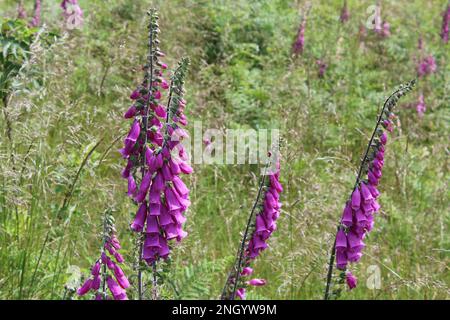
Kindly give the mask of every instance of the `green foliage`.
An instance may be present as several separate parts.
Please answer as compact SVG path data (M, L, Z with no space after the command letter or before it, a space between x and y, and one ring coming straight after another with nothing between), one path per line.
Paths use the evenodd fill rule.
M299 24L299 1L270 0L252 1L178 1L153 1L160 11L161 48L167 55L171 68L185 54L192 58L187 80L186 113L190 123L201 119L205 128L280 128L283 135L281 181L285 188L281 199L283 206L277 229L269 243L270 247L254 262L255 277L268 279L267 286L249 289L248 297L255 299L321 299L323 294L327 260L335 226L355 178L355 172L380 106L392 87L415 77L415 58L418 34L423 34L426 51L436 56L438 72L420 80L415 91L398 105L399 122L387 146L384 172L380 187L382 212L376 217L374 229L366 240L365 255L353 271L361 284L356 290L342 292L342 299L449 299L448 247L450 243L448 201L448 95L450 91L448 49L439 39L440 15L447 1L409 1L383 2L383 10L392 27L392 37L381 40L369 31L363 40L358 33L359 24L367 20L367 1L348 1L351 18L344 26L338 20L341 1L313 3L306 29L304 54L294 59L289 52ZM108 203L117 208L116 223L129 271L134 260L133 236L127 229L136 209L126 196L126 182L120 178L120 170L125 164L116 151L129 125L121 116L129 105L129 93L141 79L146 49L146 8L141 1L115 0L79 1L85 13L85 27L58 39L50 46L43 45L30 53L30 48L18 46L14 55L12 44L6 50L8 63L20 65L33 54L40 76L24 76L21 86L31 90L12 95L9 109L14 131L14 165L10 159L10 145L5 135L5 121L0 123L0 298L56 299L64 296L64 284L72 284L72 267L87 271L98 249L99 215ZM161 284L164 298L212 299L219 297L239 242L242 229L257 191L257 167L247 165L194 165L195 173L184 181L191 188L191 204L185 226L190 235L173 248L172 263L160 266L165 275ZM61 215L61 206L87 153L103 138L82 168L70 202ZM365 286L372 264L381 268L381 289L371 290ZM423 118L418 118L414 108L419 92L424 93L427 110ZM15 21L14 27L29 47L33 40L23 22ZM316 61L319 57L329 64L324 79L318 78ZM8 1L5 16L15 15L15 3ZM31 84L36 78L42 83L38 90ZM0 57L5 61L3 40Z

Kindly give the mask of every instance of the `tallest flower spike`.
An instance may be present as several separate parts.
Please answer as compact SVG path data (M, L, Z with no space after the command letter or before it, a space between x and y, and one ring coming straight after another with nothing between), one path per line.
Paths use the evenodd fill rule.
M160 258L166 259L170 252L168 240L175 239L179 241L187 235L181 227L185 220L184 213L189 205L189 191L183 182L178 176L181 172L186 173L192 172L192 168L185 162L185 158L180 160L172 156L175 150L184 155L184 150L180 143L181 138L187 135L178 125L184 126L187 122L183 112L186 104L183 98L184 92L184 80L188 63L187 59L182 60L172 75L170 86L163 77L163 72L168 66L159 59L165 55L159 47L158 36L160 32L157 11L153 9L148 12L149 18L149 30L147 63L143 66L144 78L141 84L131 93L130 98L133 102L124 114L124 118L133 120L130 130L124 141L124 146L120 151L127 164L122 173L122 177L128 180L128 190L127 194L137 205L137 210L135 218L131 225L131 229L138 233L137 242L138 260L136 266L137 271L138 295L139 299L143 299L143 279L142 272L146 267L143 261L153 266L153 298L157 298L157 291L156 264ZM162 96L162 91L170 88L166 106L161 102ZM178 133L178 140L173 136Z
M330 290L332 285L333 269L334 260L336 259L336 268L341 271L340 276L341 282L345 279L350 289L356 288L357 283L357 279L348 269L348 264L357 262L361 259L362 251L365 246L364 239L367 233L372 230L374 222L374 215L379 211L380 207L377 201L380 193L377 188L381 179L384 162L384 156L387 139L387 133L393 130L393 120L395 117L393 110L400 98L412 89L415 84L415 79L404 85L403 85L386 100L380 113L375 127L361 163L353 190L345 205L334 243L331 253L327 278L325 294L326 301L332 297ZM340 289L333 291L333 296L338 296Z

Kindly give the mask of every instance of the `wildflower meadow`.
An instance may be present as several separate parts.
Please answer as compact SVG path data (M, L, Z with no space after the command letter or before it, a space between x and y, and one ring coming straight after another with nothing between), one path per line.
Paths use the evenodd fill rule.
M279 0L233 1L154 0L0 0L0 300L240 300L404 300L448 300L450 296L450 207L449 194L450 46L449 42L450 2L446 0L339 0L327 1Z

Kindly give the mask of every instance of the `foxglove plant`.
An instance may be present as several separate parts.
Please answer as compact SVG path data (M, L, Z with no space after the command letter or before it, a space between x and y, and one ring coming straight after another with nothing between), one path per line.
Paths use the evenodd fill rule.
M419 117L423 117L424 114L426 110L426 107L423 94L421 93L419 96L418 102L416 106L416 110Z
M119 264L123 264L124 260L122 256L118 251L121 247L120 243L116 235L116 231L114 223L114 218L110 210L106 210L104 215L103 228L103 244L100 256L91 268L91 275L77 291L78 296L83 296L92 291L95 295L95 300L110 300L111 298L115 300L127 300L128 298L125 290L131 285ZM110 293L109 295L105 287L108 287Z
M280 201L280 194L283 190L281 183L279 182L280 168L278 159L274 159L275 168L274 172L268 171L266 166L264 174L261 179L258 194L248 220L234 266L228 276L221 298L223 300L234 300L236 296L242 300L245 299L247 286L262 286L266 284L266 280L254 278L256 279L244 280L253 274L253 270L250 266L252 261L264 250L268 247L267 242L271 235L276 229L276 221L279 217L281 205ZM279 155L268 155L275 158Z
M397 89L386 101L378 117L377 122L361 162L354 187L350 197L347 201L337 231L334 243L331 251L325 293L325 300L331 299L330 289L332 284L333 266L336 257L336 268L341 271L340 276L341 284L345 279L349 288L352 289L356 287L357 283L357 279L347 268L349 262L354 263L358 262L362 256L362 251L365 246L363 241L368 233L372 230L374 223L374 215L379 211L380 206L377 200L380 194L377 188L381 179L384 162L384 156L387 139L387 132L393 131L393 120L395 117L393 110L400 98L412 89L415 84L415 79ZM336 290L334 294L338 295L341 290Z
M34 15L30 24L31 27L36 27L40 25L41 21L41 0L35 0L34 9Z
M17 18L20 19L26 19L27 16L26 11L23 4L23 0L20 0L18 4L17 11Z
M306 25L307 21L307 17L309 13L310 7L311 9L310 4L307 4L307 7L303 16L296 35L295 40L292 47L292 53L297 56L302 54L304 49L305 33Z
M427 55L426 57L422 58L418 61L417 68L416 66L417 70L418 77L422 77L436 72L437 68L436 62L434 57L432 56L434 55Z
M450 14L450 0L449 2L446 9L443 13L443 19L442 23L441 34L440 33L441 38L444 43L448 43L449 38L449 34Z
M340 19L341 23L346 23L349 19L350 16L347 3L347 0L344 0L344 2L343 6L341 10Z
M374 29L375 33L376 33L383 38L386 38L390 36L390 25L387 21L383 21L381 17L381 4L382 3L378 2L375 9L374 24Z
M81 8L78 3L78 0L63 0L60 5L61 9L64 10L62 14L66 21L68 23L80 25L83 21L83 12Z
M184 79L189 61L183 58L172 76L170 86L163 77L163 70L167 69L167 65L160 61L160 57L166 56L160 50L158 37L159 31L157 11L153 9L148 12L150 21L149 26L148 59L144 69L145 73L143 82L132 93L130 97L133 101L132 106L124 113L124 118L133 120L130 130L124 142L124 148L120 150L123 158L127 159L127 164L122 173L123 178L128 180L128 194L138 206L135 218L131 225L132 230L139 233L138 240L138 287L139 299L143 299L142 271L141 260L153 266L153 283L154 297L156 297L156 263L160 258L165 259L169 256L170 251L168 240L175 239L180 242L187 234L182 228L185 218L183 214L190 204L189 199L189 191L179 176L181 172L188 175L193 169L188 165L186 153L179 141L188 135L180 126L185 126L187 122L184 112L186 102L183 97L184 93ZM167 106L161 105L162 91L170 88Z

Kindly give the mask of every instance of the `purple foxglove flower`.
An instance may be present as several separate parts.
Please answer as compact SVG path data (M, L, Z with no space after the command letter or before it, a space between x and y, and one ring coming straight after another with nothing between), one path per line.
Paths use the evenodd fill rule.
M159 255L163 258L166 259L170 252L170 249L165 238L160 235L160 239L159 240L160 244L160 248L158 250Z
M360 185L360 189L363 201L365 203L371 202L373 199L372 195L368 187L365 183L361 183Z
M157 216L149 215L147 219L147 224L146 233L154 233L159 234L159 228L158 219L155 217Z
M167 210L162 210L162 211L159 217L159 224L162 226L166 226L174 223L172 217Z
M249 267L245 267L245 269L244 267L241 273L242 276L248 276L252 274L253 273L253 269Z
M237 297L242 300L245 300L246 296L246 289L244 288L239 288L236 292Z
M342 217L341 222L344 226L350 227L352 225L353 221L353 217L351 204L352 203L348 202L345 207L343 213Z
M423 117L424 114L426 110L426 104L425 106L424 98L423 94L420 94L417 106L416 105L416 110L419 116L419 117Z
M338 251L336 251L336 267L340 270L345 270L347 266L348 262L348 261L347 257L346 252Z
M101 281L100 276L94 276L93 281L92 279L92 283L91 290L95 291L99 289L101 284Z
M118 263L122 263L124 262L124 258L123 257L119 252L115 252L114 255L114 256Z
M364 244L360 236L357 234L353 232L349 232L347 236L348 244L349 248L350 248L353 250L359 250L364 247Z
M125 289L129 288L130 284L128 280L125 276L116 276L117 283L119 284L121 288Z
M109 289L115 300L126 300L127 298L125 292L117 283L112 277L108 276L107 280L106 281Z
M132 92L130 96L130 99L134 100L138 99L141 95L139 91L137 90L136 90Z
M145 198L150 187L151 179L152 174L149 172L147 172L144 176L141 182L141 183L138 194L137 195L135 198L135 199L138 203L142 202Z
M347 237L344 231L342 229L338 231L336 237L336 250L339 251L344 252L347 248Z
M166 111L162 105L158 105L155 109L155 111L156 115L162 118L165 118L166 116Z
M159 239L159 235L157 234L149 233L151 234L146 234L146 237L144 242L144 246L147 247L160 247Z
M81 287L77 290L77 294L81 296L85 295L91 288L92 286L93 280L91 279L87 279Z
M134 179L132 175L129 175L128 178L128 190L127 195L130 197L134 197L137 187Z
M96 276L98 276L100 271L101 265L99 261L97 261L92 268L91 273L91 275Z
M247 282L248 285L255 286L264 286L266 284L266 280L264 279L258 279L254 278L256 279L252 279Z
M161 170L163 177L165 181L172 181L173 177L174 178L172 174L168 164L166 163L164 163Z
M135 117L137 113L137 109L135 105L133 105L124 113L123 117L126 119L134 118Z
M355 189L352 194L351 199L351 206L353 210L356 210L360 208L361 201L361 197L360 192L358 188L355 188Z
M166 201L169 211L173 211L178 210L182 208L177 198L176 197L174 192L172 188L169 187L165 189L165 193Z
M381 136L380 137L380 142L384 145L386 145L387 141L387 136L386 132L383 132Z
M143 229L145 222L147 214L147 204L145 200L140 206L136 214L136 216L132 224L131 225L131 229L136 232L141 232Z
M303 19L302 23L301 23L296 36L296 39L293 45L292 50L293 54L296 55L302 54L304 49L305 36L306 20L306 15Z
M346 282L350 290L351 290L356 287L357 283L357 278L349 271L347 272L346 273Z

